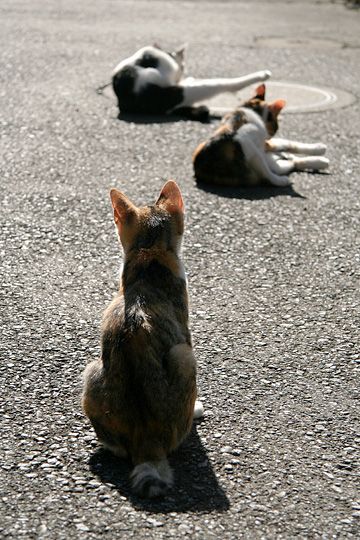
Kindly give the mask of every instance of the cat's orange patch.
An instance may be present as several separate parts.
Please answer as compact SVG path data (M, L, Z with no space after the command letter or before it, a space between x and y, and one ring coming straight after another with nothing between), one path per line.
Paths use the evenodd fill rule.
M197 156L203 149L206 143L206 141L205 141L201 143L200 143L193 153L192 160L194 161Z

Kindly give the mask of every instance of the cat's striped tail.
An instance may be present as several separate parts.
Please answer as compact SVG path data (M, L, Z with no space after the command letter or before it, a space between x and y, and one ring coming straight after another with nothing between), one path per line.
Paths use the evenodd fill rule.
M151 498L162 497L173 484L173 474L167 459L164 459L159 461L149 461L136 465L131 474L132 486L135 493L140 496L146 498Z

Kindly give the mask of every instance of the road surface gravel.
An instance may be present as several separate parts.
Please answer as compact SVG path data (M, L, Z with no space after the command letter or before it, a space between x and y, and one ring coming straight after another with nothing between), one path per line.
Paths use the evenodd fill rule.
M0 228L1 403L0 537L17 539L176 538L212 539L257 538L358 538L360 513L359 475L359 131L359 11L340 2L284 1L84 1L2 0L0 117L1 121ZM205 418L194 426L191 436L171 458L177 485L163 502L148 502L132 497L128 484L129 465L100 450L90 425L80 410L81 373L86 363L99 354L99 324L101 313L117 289L121 253L115 237L108 194L110 186L121 189L139 204L153 202L166 178L176 178L182 190L188 212L184 252L191 299L191 325L197 358L200 395L205 407ZM169 48L188 42L188 74L200 77L236 76L264 68L272 69L273 79L339 89L352 93L357 101L349 107L306 114L284 115L280 134L290 138L328 144L329 174L294 174L292 188L212 192L197 188L192 175L191 153L214 126L187 121L134 122L119 120L114 102L96 94L96 87L106 82L116 61L154 40ZM276 47L267 45L268 38L282 37Z

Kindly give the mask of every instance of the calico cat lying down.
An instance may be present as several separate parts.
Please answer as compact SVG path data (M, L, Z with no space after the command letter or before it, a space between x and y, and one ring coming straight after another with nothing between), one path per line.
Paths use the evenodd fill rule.
M112 82L113 88L118 100L119 112L142 114L161 114L172 113L203 121L207 120L209 116L209 110L204 106L196 107L192 105L224 92L236 92L249 85L267 80L271 75L270 71L261 71L237 78L205 79L184 78L184 48L172 53L168 53L156 46L147 46L137 51L134 55L121 61L113 71Z
M257 88L256 95L242 106L224 117L221 125L210 138L199 145L193 154L193 162L195 177L198 182L222 186L240 186L255 185L264 179L276 186L286 186L290 184L290 180L287 175L294 171L307 170L318 170L328 168L329 160L322 156L326 150L326 146L320 143L314 144L308 144L271 137L278 131L278 116L286 102L280 99L268 104L265 100L265 84ZM299 157L292 154L302 154L308 157ZM283 156L282 152L291 152Z
M172 483L172 473L166 456L177 448L190 431L193 417L202 416L202 404L196 401L196 366L188 323L188 297L184 268L179 256L184 226L184 206L180 191L176 183L170 180L164 185L156 204L138 208L123 194L115 189L110 192L114 213L114 219L124 251L124 262L120 291L104 313L102 328L102 349L101 358L90 363L85 369L82 405L103 445L120 457L128 456L133 461L132 483L134 491L140 496L155 497L162 495Z

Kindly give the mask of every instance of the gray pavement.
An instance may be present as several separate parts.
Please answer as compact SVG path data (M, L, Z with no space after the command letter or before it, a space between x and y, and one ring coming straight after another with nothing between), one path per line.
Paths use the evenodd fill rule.
M1 402L0 479L0 538L81 538L356 538L360 536L359 451L359 132L359 83L360 11L346 8L341 2L224 2L96 1L60 2L1 0L1 66L0 113L1 124L0 225ZM198 362L199 389L207 413L172 460L177 484L164 503L148 503L132 497L127 481L130 466L99 450L92 429L80 409L81 373L86 362L99 354L99 323L102 310L117 289L120 252L115 238L108 195L109 187L117 186L139 203L153 202L165 178L176 178L183 192L188 214L183 256L188 271L191 302L191 324ZM331 163L329 174L294 174L292 188L215 193L197 189L192 176L191 153L212 127L188 121L143 123L119 121L114 103L96 94L94 88L107 81L115 61L154 40L170 47L188 41L188 72L195 76L234 76L265 68L272 69L273 79L334 88L352 93L357 101L349 107L308 114L284 115L280 134L295 139L326 142ZM275 47L271 37L284 38Z

